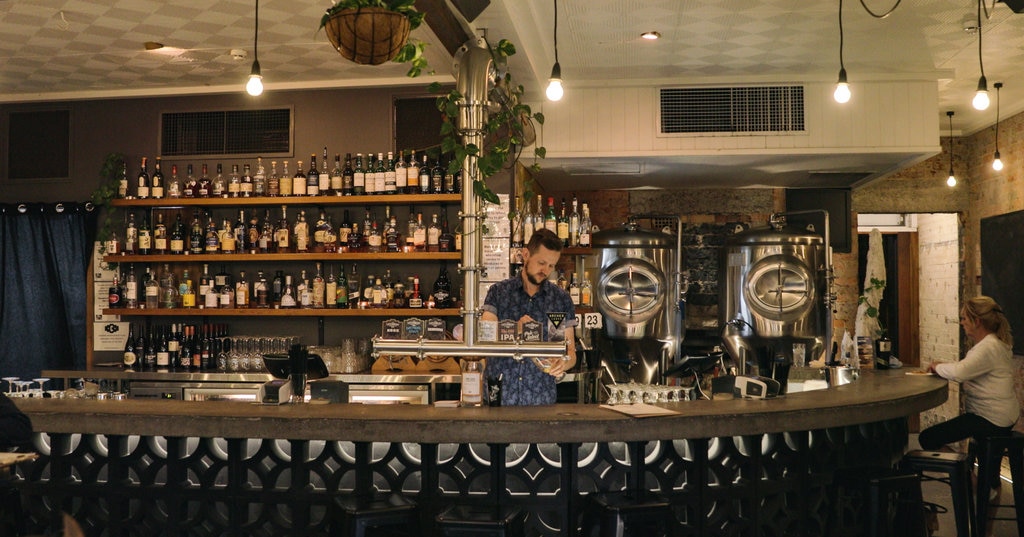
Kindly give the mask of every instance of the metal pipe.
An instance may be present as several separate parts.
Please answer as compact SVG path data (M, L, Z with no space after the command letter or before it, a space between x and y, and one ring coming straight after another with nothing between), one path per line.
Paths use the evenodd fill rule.
M372 340L374 348L373 354L376 358L379 354L412 355L422 358L428 356L477 356L481 357L496 356L509 356L516 358L527 356L552 357L561 357L566 355L568 345L566 341L545 343L537 342L524 342L520 341L489 344L490 343L478 343L471 346L466 342L443 340L384 340L376 336Z

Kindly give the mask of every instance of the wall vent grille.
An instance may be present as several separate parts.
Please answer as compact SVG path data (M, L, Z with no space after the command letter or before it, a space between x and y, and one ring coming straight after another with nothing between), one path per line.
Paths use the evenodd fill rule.
M804 86L749 86L741 87L664 88L660 89L661 134L696 133L776 133L799 132L804 130Z
M247 156L271 156L291 154L293 120L291 108L275 109L185 112L169 112L161 114L161 155L166 156L191 156L214 155Z

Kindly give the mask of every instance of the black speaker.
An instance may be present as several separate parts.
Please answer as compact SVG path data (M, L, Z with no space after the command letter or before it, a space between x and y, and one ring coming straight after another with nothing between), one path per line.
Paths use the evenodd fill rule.
M1000 0L1004 3L1015 13L1020 13L1024 12L1024 0Z
M453 5L465 18L467 22L472 22L483 10L489 6L490 0L452 0Z

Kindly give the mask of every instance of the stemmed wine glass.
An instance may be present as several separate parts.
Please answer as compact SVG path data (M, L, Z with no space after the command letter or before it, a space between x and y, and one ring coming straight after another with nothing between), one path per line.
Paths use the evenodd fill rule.
M14 386L16 381L20 380L19 377L7 376L9 377L1 377L7 384L7 394L11 396L14 392Z

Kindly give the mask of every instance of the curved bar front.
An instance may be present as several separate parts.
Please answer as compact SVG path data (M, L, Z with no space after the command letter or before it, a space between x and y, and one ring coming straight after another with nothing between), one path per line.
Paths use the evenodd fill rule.
M31 531L55 529L61 505L98 536L102 527L131 533L171 525L173 535L314 535L331 533L333 499L340 494L398 491L417 498L427 533L435 513L451 503L517 504L527 512L528 534L575 536L589 493L615 491L663 494L671 500L677 521L694 535L746 535L777 534L828 535L837 506L830 486L834 470L856 464L891 466L907 445L906 417L941 404L947 399L947 382L937 377L909 375L896 371L865 371L857 382L825 390L795 393L774 399L693 401L658 405L678 414L638 419L595 405L562 404L542 407L454 408L408 405L303 404L274 406L235 402L190 402L153 400L17 399L16 404L32 418L40 459L18 466L15 485L22 489ZM273 515L287 504L290 516Z

